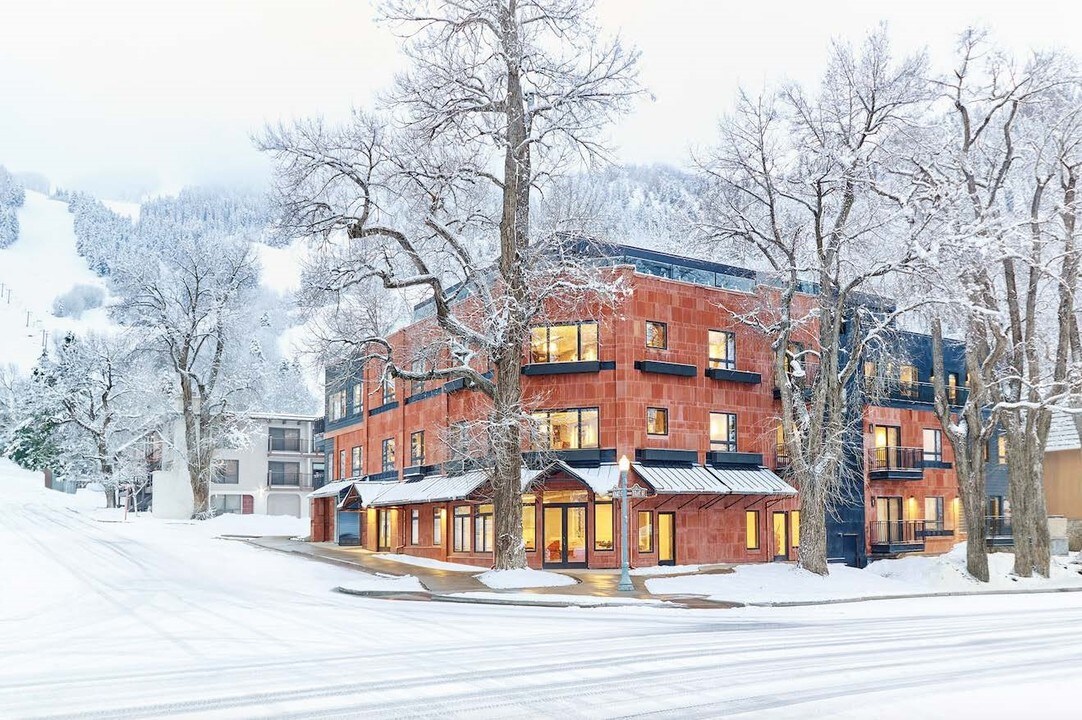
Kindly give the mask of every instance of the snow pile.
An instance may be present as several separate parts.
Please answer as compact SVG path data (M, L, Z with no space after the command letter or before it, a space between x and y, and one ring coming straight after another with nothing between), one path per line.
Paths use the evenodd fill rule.
M960 543L947 553L939 556L913 556L895 559L877 561L869 565L865 572L904 583L912 587L914 592L950 592L1012 590L1082 586L1082 577L1077 566L1072 566L1067 557L1052 557L1051 577L1047 579L1038 577L1022 578L1013 575L1014 553L994 553L989 555L989 583L981 583L970 576L966 571L966 543Z
M733 573L694 575L665 578L653 578L646 581L646 588L653 594L691 594L708 596L711 600L742 603L767 602L816 601L905 594L914 590L908 585L854 568L832 565L828 576L824 578L790 564L737 565Z
M494 601L513 602L517 604L563 604L580 607L621 606L637 606L658 607L671 604L661 600L615 597L604 597L585 595L542 594L523 592L489 592L479 591L475 592L452 593L449 597L487 601Z
M308 519L289 516L277 516L250 514L222 514L210 519L195 523L203 532L212 536L240 536L244 537L283 536L292 537L309 535L310 523Z
M359 579L350 581L339 586L340 590L349 593L390 592L428 592L417 578L411 575L401 576L363 574Z
M408 565L457 572L477 572L480 568L474 565L446 562L428 558L392 553L380 553L374 556Z
M700 571L701 566L697 565L672 565L668 566L658 565L636 568L629 571L632 576L655 576L678 575L694 574Z
M569 576L556 573L527 568L510 570L491 570L476 576L485 586L494 589L513 589L547 587L559 587L577 584L575 579Z
M21 501L34 500L44 497L49 491L45 488L43 473L25 470L7 458L0 457L0 501Z

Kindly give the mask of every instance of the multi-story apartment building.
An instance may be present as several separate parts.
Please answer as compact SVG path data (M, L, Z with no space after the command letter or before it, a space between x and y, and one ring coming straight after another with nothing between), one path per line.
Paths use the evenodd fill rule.
M323 484L324 465L323 452L316 442L321 419L313 416L278 413L254 413L247 420L252 426L248 443L240 447L217 449L214 454L216 471L210 487L210 509L220 513L284 515L307 517L309 508L307 494ZM180 453L167 453L163 469L153 474L154 514L165 517L191 517L193 497ZM178 420L173 429L172 447L178 449L183 447L183 426Z
M799 551L798 491L786 479L786 458L779 448L779 409L768 340L734 317L776 291L767 278L747 269L621 246L611 247L611 272L629 288L629 296L614 309L601 308L588 317L565 315L533 329L521 368L524 392L532 401L541 441L525 452L523 520L529 563L536 567L617 567L621 508L614 495L619 457L631 459L630 546L632 565L793 560ZM469 442L455 442L463 422L479 415L479 398L460 381L442 383L383 382L382 368L371 364L353 375L328 374L326 433L330 484L312 494L312 539L481 565L492 562L492 514L483 473L468 471ZM963 526L949 451L932 410L930 341L925 336L898 332L895 349L865 362L865 377L856 383L864 398L853 426L850 465L858 470L850 495L830 517L828 548L831 559L861 566L871 557L948 549ZM403 356L421 358L430 321L419 305L414 323L390 339ZM950 343L945 358L949 384L959 403L966 396L961 347Z

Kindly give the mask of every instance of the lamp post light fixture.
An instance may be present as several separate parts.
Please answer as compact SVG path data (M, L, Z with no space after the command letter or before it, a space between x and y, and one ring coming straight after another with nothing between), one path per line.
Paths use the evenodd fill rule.
M629 592L634 590L629 570L629 518L628 495L628 472L631 464L626 455L620 457L618 465L620 473L621 528L621 573L618 587L619 591Z

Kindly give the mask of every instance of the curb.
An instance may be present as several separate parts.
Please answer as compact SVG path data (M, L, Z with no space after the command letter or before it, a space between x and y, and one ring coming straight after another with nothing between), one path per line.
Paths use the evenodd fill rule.
M522 599L504 599L497 597L476 598L446 594L415 591L373 590L358 590L337 586L333 591L353 596L412 601L426 601L465 604L530 607L573 608L582 608L586 609L623 607L673 608L682 609L687 607L671 601L660 600L656 602L626 603L587 602L581 603L546 600L530 601ZM581 596L585 599L596 598L604 600L598 596ZM540 593L537 598L545 598Z

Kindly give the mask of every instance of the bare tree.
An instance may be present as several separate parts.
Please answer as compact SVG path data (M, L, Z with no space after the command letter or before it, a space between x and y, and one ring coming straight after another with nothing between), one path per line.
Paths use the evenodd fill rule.
M178 224L172 245L158 253L150 252L121 264L112 276L124 299L115 309L120 320L142 331L142 347L157 356L175 379L179 407L184 425L185 459L197 517L209 512L209 490L213 469L213 450L231 424L232 403L249 387L245 374L229 371L229 349L243 331L240 325L248 292L257 285L258 275L248 240L187 231Z
M741 313L739 319L766 334L772 342L775 382L781 397L781 422L791 475L801 489L800 566L819 574L827 574L826 516L838 502L847 501L860 468L846 461L845 448L860 418L855 385L866 349L881 343L884 333L904 310L872 294L882 281L910 265L914 260L898 237L922 232L926 226L909 211L913 187L901 175L898 146L926 96L923 56L893 60L885 31L879 30L858 51L841 43L833 46L827 71L817 94L796 86L756 96L741 91L735 111L721 121L720 144L698 164L712 188L700 229L715 248L740 251L768 273L776 287L760 306Z
M387 290L426 300L447 349L440 366L414 371L382 333L338 338L359 357L381 363L387 375L408 380L463 379L488 400L487 432L494 500L496 569L525 567L520 506L522 423L526 416L520 380L521 357L531 322L581 284L567 278L575 264L561 236L536 231L530 216L546 184L561 170L606 157L598 131L640 91L635 74L636 55L617 40L602 41L591 17L591 0L403 0L382 4L382 18L401 32L408 65L375 112L356 112L351 124L335 129L315 120L267 130L259 144L276 158L284 230L323 240L327 264L324 288L331 297L366 291L373 279Z

